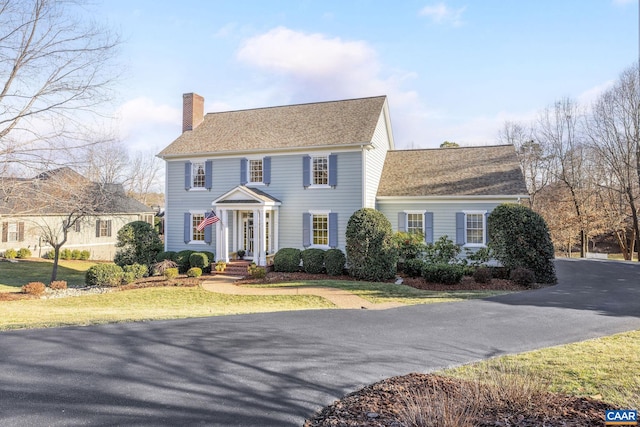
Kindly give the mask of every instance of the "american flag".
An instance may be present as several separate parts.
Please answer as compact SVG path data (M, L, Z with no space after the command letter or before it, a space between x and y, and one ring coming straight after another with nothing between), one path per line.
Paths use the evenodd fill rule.
M212 210L211 212L206 215L205 216L203 220L198 224L196 228L198 231L202 231L206 226L213 224L219 221L221 219L220 218L216 216L215 212Z

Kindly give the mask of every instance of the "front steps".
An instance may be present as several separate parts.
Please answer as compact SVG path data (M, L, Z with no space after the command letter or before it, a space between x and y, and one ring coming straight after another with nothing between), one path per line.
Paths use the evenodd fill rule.
M215 263L211 263L211 274L217 275L234 276L243 278L248 276L247 268L251 263L251 261L245 260L234 260L227 263L224 271L220 272L215 270Z

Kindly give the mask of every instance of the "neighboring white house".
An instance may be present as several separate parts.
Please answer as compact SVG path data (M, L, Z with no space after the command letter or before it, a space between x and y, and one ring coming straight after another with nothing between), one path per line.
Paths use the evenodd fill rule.
M510 145L483 147L415 150L395 150L386 96L338 101L203 114L204 98L191 93L183 95L183 134L158 154L166 161L165 248L176 251L185 249L214 251L217 259L227 260L240 248L259 265L266 265L267 255L285 247L305 248L312 247L345 249L345 232L347 223L352 213L363 207L378 209L388 217L395 230L420 231L430 243L444 234L468 248L486 245L486 216L496 205L506 202L518 202L528 196L514 147ZM199 232L197 226L212 208L221 220Z
M0 254L9 249L29 248L33 256L43 256L53 248L45 243L43 237L47 233L56 233L61 236L61 225L68 217L70 204L65 200L55 201L73 192L74 185L80 186L89 185L95 186L99 184L91 183L70 168L61 168L38 175L31 179L8 179L0 180L0 225L1 229L0 244ZM122 185L110 184L99 187L103 198L100 206L91 206L92 215L85 217L70 229L67 240L62 249L70 249L89 250L91 259L100 260L113 260L116 249L117 233L121 227L130 222L139 220L154 224L154 210L125 194ZM69 187L44 201L45 193L50 193L49 189L65 183ZM47 186L54 179L53 185Z

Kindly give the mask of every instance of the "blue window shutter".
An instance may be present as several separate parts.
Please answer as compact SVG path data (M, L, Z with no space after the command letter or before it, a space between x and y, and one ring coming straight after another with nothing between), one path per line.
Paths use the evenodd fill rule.
M192 166L191 162L186 162L185 165L185 189L188 190L192 187L192 183L191 176Z
M303 157L303 186L308 188L311 184L311 157L307 155Z
M333 187L337 187L337 156L336 154L332 154L328 156L329 170L329 185Z
M311 214L309 213L303 213L303 245L305 248L310 246L311 244Z
M329 223L329 246L332 248L336 248L338 245L338 213L329 213L328 217Z
M204 240L206 244L210 244L212 243L213 225L209 224L211 225L207 225L204 230Z
M263 160L263 182L266 186L270 184L271 172L271 157L264 157Z
M191 214L187 212L185 213L184 214L184 241L185 243L189 243L191 239Z
M212 161L208 159L205 163L205 187L207 190L211 190L212 186Z
M434 217L432 212L425 212L424 217L425 244L426 243L434 243L434 234L433 221Z
M486 212L485 215L485 244L488 245L489 243L489 239L488 222L488 218L490 214L490 212Z
M404 212L398 212L398 231L401 232L406 232L407 230L407 214Z
M456 212L456 244L460 245L464 245L466 243L465 232L466 227L465 226L465 214L462 212Z
M247 170L248 168L248 159L244 158L240 159L240 184L243 185L247 184L248 180L247 176L248 174Z

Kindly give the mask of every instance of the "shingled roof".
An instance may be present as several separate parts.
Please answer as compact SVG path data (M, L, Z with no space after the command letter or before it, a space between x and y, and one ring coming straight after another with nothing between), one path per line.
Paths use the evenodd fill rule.
M159 157L168 157L226 152L235 152L303 148L310 147L337 146L347 144L367 144L371 143L377 123L386 101L386 96L254 109L205 114L204 122L191 131L186 131L172 143L159 153Z
M388 151L377 195L382 196L486 196L527 195L525 181L513 145L494 146Z

